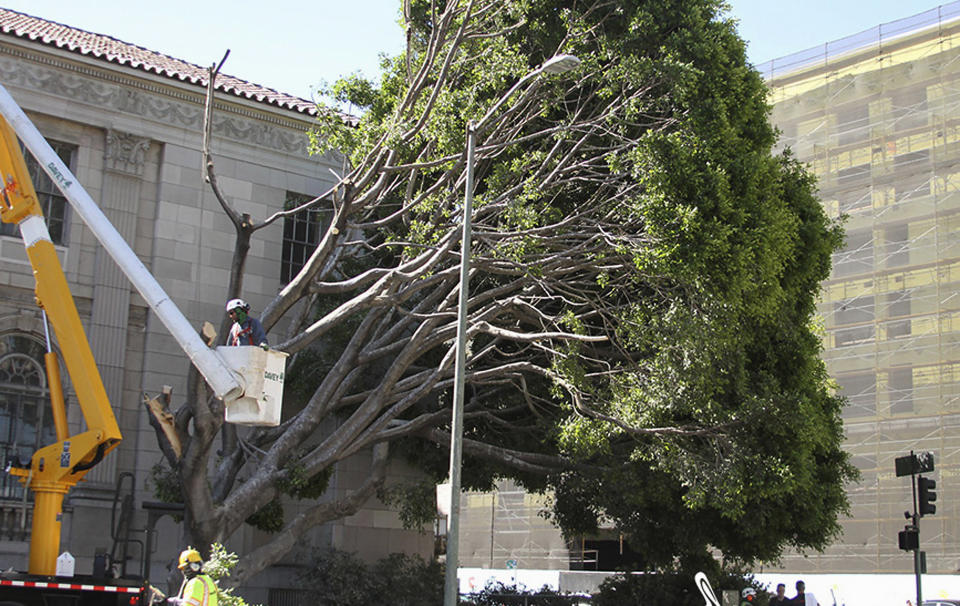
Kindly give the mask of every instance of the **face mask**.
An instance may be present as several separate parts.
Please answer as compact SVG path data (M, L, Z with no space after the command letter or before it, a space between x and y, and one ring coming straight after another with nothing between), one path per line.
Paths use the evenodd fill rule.
M201 564L196 562L190 562L182 571L184 576L189 579L194 577L200 573L201 568Z

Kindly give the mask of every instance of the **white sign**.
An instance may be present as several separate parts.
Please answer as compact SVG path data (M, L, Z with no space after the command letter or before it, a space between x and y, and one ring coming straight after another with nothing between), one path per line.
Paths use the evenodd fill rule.
M451 483L444 483L436 486L437 511L438 515L449 516L450 512L452 498L451 497Z
M57 558L56 569L56 576L61 577L74 577L75 559L69 552L64 552Z

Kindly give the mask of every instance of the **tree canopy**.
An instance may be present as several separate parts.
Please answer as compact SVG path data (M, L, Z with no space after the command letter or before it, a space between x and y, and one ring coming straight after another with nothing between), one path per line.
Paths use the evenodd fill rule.
M311 135L317 153L336 149L350 160L338 187L311 205L327 211L322 239L310 259L261 314L264 327L293 326L275 346L294 355L288 374L301 402L285 404L285 423L238 436L209 406L191 402L177 415L184 453L165 450L185 484L189 528L197 544L222 540L284 493L316 499L337 462L372 447L369 481L344 501L317 501L306 513L281 520L270 543L242 557L235 578L245 579L286 554L306 528L352 513L381 486L390 457L407 457L435 481L445 476L447 466L468 122L477 135L468 335L464 486L485 489L496 477L513 477L532 490L554 490L554 519L569 532L587 531L610 519L653 566L716 548L740 560L775 559L785 547L822 549L838 531L837 516L847 508L844 485L857 475L842 449L841 399L831 394L815 327L815 299L843 233L821 210L812 176L787 154L775 154L764 83L746 61L745 48L723 3L713 0L405 0L402 15L409 42L405 55L386 60L379 84L352 76L331 87L331 96L364 109L354 121L329 108ZM239 240L231 296L240 294L245 244L260 226L235 214ZM560 52L582 60L574 71L552 75L537 68ZM211 445L221 430L228 436L211 475Z

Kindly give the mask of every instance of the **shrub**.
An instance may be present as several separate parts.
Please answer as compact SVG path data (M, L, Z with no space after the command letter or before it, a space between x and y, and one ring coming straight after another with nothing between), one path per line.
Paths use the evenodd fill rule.
M466 603L478 606L577 606L589 599L582 596L561 593L546 586L538 590L522 590L514 586L509 586L497 581L497 583L490 583L481 591L464 597Z
M634 574L620 573L605 580L591 602L591 606L702 606L705 600L694 581L694 573L678 570ZM752 585L757 591L758 600L754 602L755 606L767 606L768 595L762 586L750 576L738 571L725 571L708 575L717 598L722 599L722 590L735 590L739 593L742 588Z
M381 606L385 603L395 606L441 606L444 580L443 567L435 562L428 562L419 557L402 554L392 554L370 566L354 554L339 550L331 550L318 555L313 565L299 577L306 587L316 590L315 606Z

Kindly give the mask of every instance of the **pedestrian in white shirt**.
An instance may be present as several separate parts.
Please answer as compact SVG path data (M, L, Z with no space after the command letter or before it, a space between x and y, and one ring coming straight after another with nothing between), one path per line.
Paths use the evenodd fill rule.
M820 606L813 593L805 592L805 583L801 580L797 580L796 585L797 595L791 599L792 606Z

